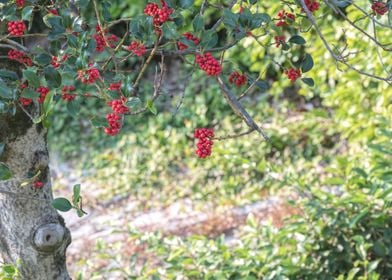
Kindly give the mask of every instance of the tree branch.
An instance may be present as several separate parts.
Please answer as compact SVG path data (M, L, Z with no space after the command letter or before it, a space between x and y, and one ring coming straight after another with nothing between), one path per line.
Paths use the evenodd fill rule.
M242 105L237 99L231 91L225 84L220 76L219 77L218 75L217 80L220 86L222 95L223 95L229 104L232 109L237 115L243 119L250 129L256 130L266 141L269 141L269 138L264 132L255 122L249 114Z

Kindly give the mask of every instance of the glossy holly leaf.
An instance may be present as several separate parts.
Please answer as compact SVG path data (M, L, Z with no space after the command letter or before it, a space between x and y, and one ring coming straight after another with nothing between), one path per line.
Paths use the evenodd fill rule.
M288 42L300 45L302 45L306 44L306 40L301 36L297 35L293 35L288 41Z
M307 72L311 70L313 68L314 64L312 57L310 54L306 54L304 59L301 64L301 69L303 73Z
M193 6L194 2L194 0L179 0L180 7L184 9L188 8Z
M223 22L225 26L231 28L235 28L238 24L239 15L234 13L229 9L225 9L223 12Z
M52 201L52 206L56 209L63 212L66 212L72 209L72 205L69 200L68 200L65 198L59 197L61 198L57 198Z
M37 98L39 93L31 89L25 88L27 89L24 89L21 95L21 97L25 98L29 98L32 99Z
M39 87L40 85L40 80L36 73L36 71L31 69L25 69L27 70L23 70L23 75L24 79L28 81L29 85L35 88Z
M12 89L9 88L1 78L0 81L0 97L6 99L13 99L14 97L14 95Z
M3 69L0 69L0 78L3 78L11 80L18 80L18 74L17 76L16 72L11 71Z
M61 80L61 75L56 69L51 66L47 66L49 67L45 67L44 72L45 78L50 89L51 88L58 88L61 86L62 78Z
M313 79L311 78L303 78L301 79L302 81L303 82L309 86L313 87L314 85L315 84Z
M202 17L198 14L194 19L192 23L193 28L195 32L196 32L204 30L204 21Z

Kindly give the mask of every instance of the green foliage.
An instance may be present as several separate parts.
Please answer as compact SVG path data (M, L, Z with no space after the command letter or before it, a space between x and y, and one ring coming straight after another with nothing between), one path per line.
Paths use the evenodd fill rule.
M5 280L14 280L19 279L19 275L18 270L14 265L8 264L3 264L5 265L0 265L0 279Z

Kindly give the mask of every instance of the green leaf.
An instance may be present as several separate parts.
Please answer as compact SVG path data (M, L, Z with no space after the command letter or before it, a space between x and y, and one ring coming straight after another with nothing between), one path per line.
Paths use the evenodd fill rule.
M16 270L14 266L12 265L6 265L2 266L3 271L8 274L10 275L14 275L16 272Z
M388 249L382 241L378 240L374 243L372 250L373 248L374 253L379 257L385 257L387 255L388 251Z
M28 98L33 99L38 97L38 93L35 91L31 89L27 88L25 89L24 89L21 95L21 97L26 98Z
M152 113L155 115L157 115L157 110L153 101L151 100L152 99L148 100L146 105L147 107L150 111Z
M29 85L35 88L36 88L40 86L40 82L39 78L36 73L36 72L30 69L27 69L23 71L23 77L28 81Z
M57 198L52 201L52 206L56 209L63 212L66 212L72 209L72 205L69 200L68 200L65 198L59 197L61 198Z
M188 8L193 6L194 2L194 0L182 0L178 1L180 2L180 7L184 9Z
M77 206L79 202L80 198L81 185L80 184L76 184L75 186L74 184L73 191L73 198L72 196L73 203L76 207Z
M139 107L140 107L141 103L140 99L137 97L130 97L125 104L128 107L132 109L130 110L134 110Z
M36 60L34 61L41 65L46 65L50 64L52 58L49 54L45 53L41 53L37 55L34 60Z
M202 38L203 38L201 44L204 48L209 49L215 47L218 42L218 37L217 32L210 30L206 32L205 32Z
M306 54L304 59L301 64L301 69L303 73L305 73L309 71L313 68L314 63L311 55L310 54Z
M79 48L79 46L78 41L76 36L72 34L70 34L67 36L67 40L69 47L74 48Z
M234 13L229 9L224 9L223 14L223 22L225 26L231 28L231 29L235 28L238 24L239 15Z
M14 97L13 92L5 83L1 78L0 80L0 97L7 99L13 99Z
M300 45L302 45L306 44L306 40L301 36L297 35L293 35L288 41L288 42Z
M0 69L0 78L4 78L12 80L18 80L19 78L17 74L16 73L16 72L11 71L3 69Z
M63 27L62 18L59 16L48 15L44 17L44 21L48 27L49 26L51 29L51 30L48 35L48 39L51 40L56 40L60 38L65 32L66 31L64 25Z
M44 68L44 72L45 78L50 89L51 88L59 88L61 85L62 80L61 78L61 74L56 69L51 66L49 66Z
M53 99L54 93L54 91L50 91L46 96L43 105L43 111L45 116L48 116L52 108L51 107Z
M8 167L4 164L5 163L0 162L0 180L7 180L11 178L12 176L12 174Z
M313 79L311 78L302 78L301 80L307 85L311 87L315 86L313 85L315 84Z
M33 6L27 6L23 8L22 13L22 20L24 20L29 21L32 15L33 10Z
M259 81L257 81L255 85L260 89L261 89L262 92L266 92L269 88L269 86L268 82L261 80Z
M192 23L194 31L198 32L204 30L204 21L202 17L202 15L201 17L199 13L194 19Z
M104 118L96 117L90 120L90 121L94 127L95 127L99 128L108 126L107 120Z
M174 22L168 22L168 23L162 26L162 29L164 38L169 39L167 40L176 39L178 36L177 31L176 33L177 28Z
M355 227L356 224L369 213L369 209L368 207L364 209L359 213L360 214L355 215L353 219L351 221L349 225L350 229L351 228Z
M66 105L68 113L72 116L76 116L79 113L80 109L80 103L76 100L74 100L66 103L68 104Z

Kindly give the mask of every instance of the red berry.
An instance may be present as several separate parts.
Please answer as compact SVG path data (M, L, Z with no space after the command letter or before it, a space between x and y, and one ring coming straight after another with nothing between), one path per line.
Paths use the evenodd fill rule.
M120 91L121 86L121 82L117 82L115 83L111 83L109 86L109 90L114 91Z
M291 68L289 69L284 71L284 72L289 79L294 83L297 79L301 77L301 70L299 69Z
M25 2L25 0L16 0L16 4L18 8L20 8L24 6Z
M246 84L248 80L247 81L247 77L243 74L238 73L240 72L234 71L229 77L229 83L233 83L238 87L240 87Z
M222 70L222 68L218 60L217 60L211 55L212 54L208 52L203 55L196 55L196 62L202 70L206 72L208 76L216 76L220 74Z
M379 15L383 15L387 13L388 11L388 7L386 3L380 2L377 1L372 4L371 9L373 10L373 14Z
M19 98L19 102L20 102L22 106L28 106L32 104L33 102L33 100L29 98L25 98L21 97Z
M89 66L90 68L83 70L78 70L78 74L77 79L78 79L83 83L88 84L92 84L97 80L101 78L101 76L98 69L93 67L92 68L90 64Z
M278 12L277 17L278 23L277 21L276 26L280 27L281 26L286 26L294 22L295 20L295 15L291 13L284 11L286 10L282 10Z
M13 35L14 36L19 36L23 35L26 29L26 26L24 22L22 21L10 21L9 23L8 21L7 27L9 34Z
M32 62L31 58L28 57L24 52L15 50L10 50L8 53L8 57L10 60L14 60L19 62L20 63L24 64L28 66L32 66L33 63Z
M69 93L75 90L75 87L73 86L64 86L62 89L62 94L61 98L64 100L69 101L67 102L73 101L76 97L76 95L74 94Z
M49 88L41 86L36 90L36 91L41 94L40 95L38 101L39 103L43 103L46 97L46 96L49 92Z
M38 189L42 188L44 185L44 183L40 181L35 182L33 184L33 188Z
M122 98L114 100L108 102L108 105L112 107L113 112L117 114L124 114L129 112L129 108L124 105L126 101L126 99L127 98L123 97Z
M188 40L191 41L196 45L198 45L200 41L199 38L198 38L194 36L189 32L187 32L183 34L183 37ZM188 46L181 42L177 42L178 49L180 50L184 50L188 48Z
M146 51L146 49L145 45L137 42L132 42L128 47L127 49L132 52L137 56L139 57L143 55Z
M201 158L205 158L211 155L212 150L213 142L212 138L214 137L214 133L212 129L206 128L197 128L199 129L195 129L194 136L195 138L199 139L198 143L196 145L197 148L195 152L198 157Z
M154 17L153 18L153 24L156 26L160 26L165 22L171 20L169 16L173 13L173 9L168 8L167 4L162 0L161 0L162 8L158 8L160 7L155 3L148 3L144 9L144 13L148 16Z
M51 14L55 15L59 15L58 11L55 9L50 9L48 12Z
M312 13L317 10L319 9L319 3L315 0L305 0L305 4L311 13ZM304 11L303 8L302 11Z
M278 47L279 47L285 43L285 36L283 35L281 36L276 36L274 37L275 41L275 46Z

